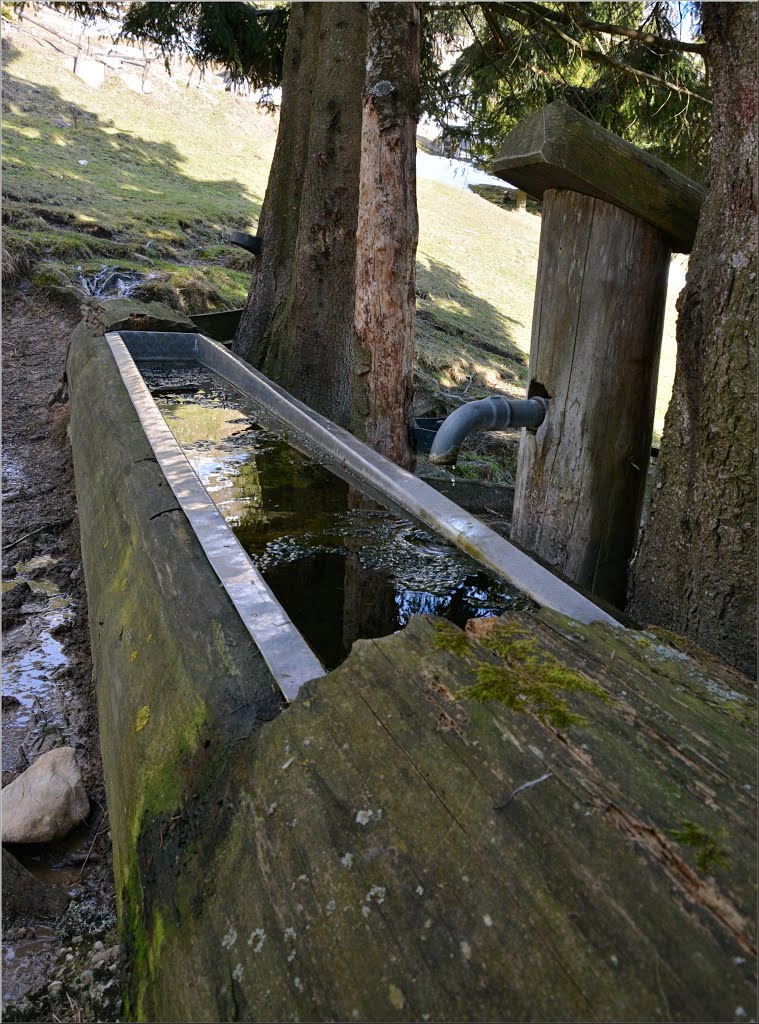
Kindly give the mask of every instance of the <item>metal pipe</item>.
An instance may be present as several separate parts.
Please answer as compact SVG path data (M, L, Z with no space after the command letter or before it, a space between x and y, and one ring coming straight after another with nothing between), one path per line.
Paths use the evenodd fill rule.
M466 403L446 418L435 436L429 457L432 464L455 465L463 440L475 429L495 430L525 427L535 429L544 421L549 401L541 397L524 400L511 400L500 397L491 397Z

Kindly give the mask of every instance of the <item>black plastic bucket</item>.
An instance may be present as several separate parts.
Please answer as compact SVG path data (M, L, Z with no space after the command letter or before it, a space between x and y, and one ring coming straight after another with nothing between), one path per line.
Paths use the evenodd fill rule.
M418 418L414 420L414 429L415 445L417 453L425 453L430 451L436 434L446 417L440 417L436 418Z

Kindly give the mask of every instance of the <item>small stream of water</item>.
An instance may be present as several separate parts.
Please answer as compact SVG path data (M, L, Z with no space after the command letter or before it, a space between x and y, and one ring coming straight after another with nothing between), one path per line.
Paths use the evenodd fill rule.
M223 380L197 364L140 363L140 369L169 426L208 491L298 629L328 669L335 668L347 655L355 639L384 636L403 627L414 613L436 614L463 626L468 619L532 606L525 596L489 574L468 556L422 527L389 512L350 508L348 485L318 463L289 445L282 434L259 425L255 406Z
M24 762L28 755L34 755L46 746L45 741L50 734L56 734L57 744L69 737L63 706L68 693L57 688L56 680L67 662L56 632L73 614L70 600L52 581L41 574L54 560L49 556L40 556L28 562L16 564L16 577L2 583L3 593L9 593L16 587L26 583L30 588L29 603L22 606L22 623L4 633L2 682L3 704L3 745L2 766L4 774L17 772L19 755Z

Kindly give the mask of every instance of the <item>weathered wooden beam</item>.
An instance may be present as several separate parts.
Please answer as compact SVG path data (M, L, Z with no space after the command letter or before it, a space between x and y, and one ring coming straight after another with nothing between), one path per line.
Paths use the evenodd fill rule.
M510 539L537 555L590 592L622 608L625 602L627 566L637 538L649 464L670 253L664 236L649 224L604 201L574 192L550 190L545 194L528 379L528 395L550 397L546 419L537 431L522 431Z
M400 635L355 644L352 657L229 755L226 784L202 814L190 791L184 805L144 818L138 841L144 902L133 921L145 922L153 955L136 972L147 1019L402 1020L733 1020L739 1006L751 1013L755 878L752 782L755 764L752 704L739 677L705 674L699 664L651 636L596 626L584 628L556 614L491 620L466 634L439 620L417 617Z
M493 164L493 173L536 198L542 198L545 190L564 189L595 197L626 210L651 224L669 239L673 251L690 253L705 191L700 186L659 159L625 141L579 113L561 101L555 101L516 127L510 134Z
M703 191L687 178L557 101L515 128L495 163L496 173L543 200L543 216L531 344L528 395L551 398L547 418L538 430L522 432L511 539L596 595L622 608L625 600L627 567L638 534L652 435L658 367L671 249L690 250Z

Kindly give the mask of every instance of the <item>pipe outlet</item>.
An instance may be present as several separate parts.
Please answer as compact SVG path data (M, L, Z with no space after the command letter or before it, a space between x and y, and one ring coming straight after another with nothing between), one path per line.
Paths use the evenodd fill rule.
M495 430L523 428L536 429L544 420L548 406L548 400L540 397L524 400L511 400L500 397L491 397L466 403L447 417L436 434L429 456L432 463L442 465L455 465L461 446L468 435L476 429Z

